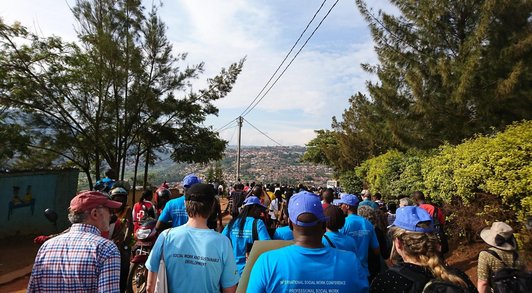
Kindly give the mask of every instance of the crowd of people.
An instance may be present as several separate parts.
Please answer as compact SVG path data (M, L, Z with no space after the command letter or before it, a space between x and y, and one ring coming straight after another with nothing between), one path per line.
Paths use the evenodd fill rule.
M159 234L147 261L147 292L155 292L161 280L161 271L166 273L165 284L170 292L235 292L248 263L248 258L255 241L281 240L292 241L288 246L263 252L249 270L248 292L444 292L489 292L495 288L492 277L500 268L509 267L524 271L524 266L517 253L517 246L512 229L507 223L495 222L479 235L491 247L479 253L478 280L476 287L465 273L446 264L445 257L449 249L445 232L445 214L441 208L427 202L424 193L416 190L411 196L385 203L380 195L364 190L359 194L346 194L332 188L285 187L278 184L265 185L236 183L227 193L228 201L225 210L221 209L220 199L225 189L204 183L197 175L189 174L182 180L183 194L173 199L165 182L154 191L146 189L131 209L127 204L128 190L122 185L112 185L109 180L105 186L108 190L80 192L70 203L69 216L72 226L61 234L37 237L35 241L42 245L36 257L27 292L125 292L132 239L141 222L147 219L157 220L156 228ZM222 220L224 214L231 218L224 227Z

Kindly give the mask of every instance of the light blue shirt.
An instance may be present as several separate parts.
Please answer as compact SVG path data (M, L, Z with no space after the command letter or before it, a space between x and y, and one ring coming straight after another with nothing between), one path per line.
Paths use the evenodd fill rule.
M253 267L246 292L288 292L300 290L311 292L368 292L368 282L366 270L362 268L360 262L354 253L328 247L318 248L306 248L295 245L289 246L266 252L260 255Z
M355 241L357 248L357 255L363 267L367 269L368 267L368 252L369 248L375 249L379 248L379 245L373 225L365 218L354 214L351 214L346 217L344 226L339 232L343 234L351 236Z
M188 216L186 212L185 205L185 196L181 196L181 197L168 201L161 213L158 220L162 222L167 222L172 221L172 227L177 227L186 224L188 220Z
M246 217L245 220L244 228L240 236L239 229L240 218L235 221L231 229L231 234L229 237L229 225L226 226L222 232L222 234L230 238L238 269L239 273L242 274L246 261L246 244L253 244L252 231L254 217ZM257 219L257 232L258 240L271 240L266 227L264 223L261 219Z
M220 287L225 288L232 287L238 283L240 276L237 270L230 242L226 237L210 229L199 229L184 225L179 227L163 232L158 238L147 260L146 265L147 269L152 272L158 272L159 268L161 253L163 254L166 267L169 292L220 292ZM164 244L164 251L161 250Z
M347 235L337 232L328 231L325 234L335 246L335 248L343 250L350 251L356 254L357 254L357 249L355 241L353 238ZM330 247L332 246L330 244L324 236L322 240L323 245Z
M294 238L293 233L289 226L284 226L282 227L277 227L275 231L273 237L274 240L293 240Z

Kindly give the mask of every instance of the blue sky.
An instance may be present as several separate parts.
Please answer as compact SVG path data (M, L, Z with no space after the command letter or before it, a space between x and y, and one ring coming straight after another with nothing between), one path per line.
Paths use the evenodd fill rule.
M209 117L205 124L218 129L238 117L257 95L273 73L323 1L316 0L165 0L159 14L168 27L167 35L176 52L188 52L187 62L193 64L204 61L206 66L205 75L193 85L197 90L205 84L206 78L216 75L222 67L226 67L247 55L247 60L233 90L226 98L216 101L215 105L219 108L219 115ZM273 88L245 119L282 145L303 145L313 138L315 129L330 129L332 115L340 118L348 103L349 97L358 91L365 92L365 81L376 78L362 71L360 63L376 64L377 60L367 25L363 20L353 0L340 0L303 50ZM0 15L8 24L16 20L43 36L56 35L72 41L76 40L74 30L74 21L68 6L74 4L73 0L0 0ZM277 145L244 122L242 145ZM294 51L295 53L335 1L328 0ZM236 127L231 127L219 134L232 145L236 144ZM373 0L371 5L376 8L388 6L384 0Z

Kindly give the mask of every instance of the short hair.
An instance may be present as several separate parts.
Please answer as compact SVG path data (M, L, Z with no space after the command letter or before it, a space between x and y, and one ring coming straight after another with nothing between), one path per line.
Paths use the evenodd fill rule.
M377 192L377 193L374 194L374 196L377 200L381 200L382 199L382 195L381 194Z
M214 208L214 202L216 201L203 202L197 201L193 201L187 200L189 201L185 201L185 205L186 211L188 216L192 218L195 217L200 217L207 218L211 215Z
M323 193L323 199L328 203L332 203L334 199L334 190L331 188L327 188Z
M345 217L343 211L337 206L333 205L329 205L324 211L324 215L328 217L329 217L326 223L326 227L332 231L337 231L343 227L345 223Z
M404 197L399 199L399 205L402 206L409 206L413 205L413 204L410 198L406 197Z
M68 220L73 224L84 223L85 221L88 217L88 211L74 211L69 209Z
M414 191L413 196L413 197L416 201L421 200L425 200L425 196L424 196L423 192L419 191Z
M368 206L360 206L358 209L358 215L363 217L367 219L369 221L375 226L377 223L377 217L376 212L372 207Z

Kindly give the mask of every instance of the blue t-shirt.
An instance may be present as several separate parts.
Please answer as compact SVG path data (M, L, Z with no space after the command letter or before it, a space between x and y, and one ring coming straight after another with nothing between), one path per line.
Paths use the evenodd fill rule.
M252 269L247 288L247 292L368 292L368 282L366 270L362 268L360 262L354 253L328 247L316 248L306 248L295 245L289 246L266 252L259 256Z
M369 206L374 209L378 209L379 207L377 203L368 199L364 199L366 200L361 201L358 206L360 207L361 206Z
M367 269L368 267L368 252L369 248L378 249L379 245L373 225L365 218L354 214L351 214L346 217L344 226L339 232L343 234L348 235L354 238L357 248L357 255L363 267Z
M172 227L177 227L185 224L188 220L188 216L186 212L185 203L185 196L181 196L181 197L168 201L161 213L158 220L162 222L167 222L172 221Z
M152 272L158 272L159 268L161 253L163 254L166 268L169 292L220 292L220 287L225 288L232 287L238 283L240 276L237 270L230 242L227 238L212 230L208 229L200 229L183 225L163 233L159 236L147 260L146 265L147 269Z
M242 274L246 261L246 244L253 244L252 231L254 217L245 217L245 223L244 228L240 237L239 234L239 225L241 218L236 219L231 229L231 234L229 237L229 225L226 226L222 232L222 234L230 238L232 245L239 273ZM258 240L271 240L266 227L264 223L261 219L257 219L257 232Z
M293 240L294 238L293 233L289 226L284 226L282 227L277 227L275 231L273 237L274 240Z
M334 244L335 248L343 250L350 251L356 254L357 254L357 249L356 244L353 238L347 235L337 232L329 231L325 233L325 234L333 244ZM331 247L330 243L326 240L325 235L322 239L322 243L326 246Z

